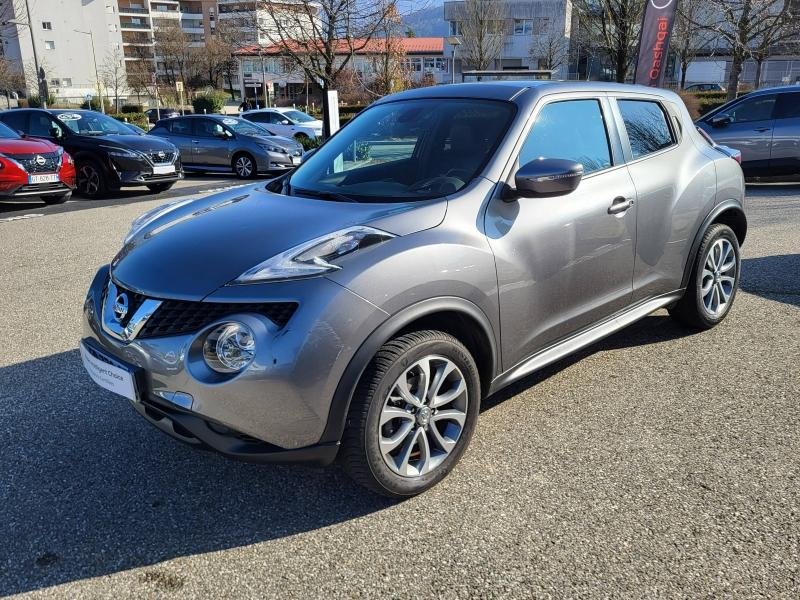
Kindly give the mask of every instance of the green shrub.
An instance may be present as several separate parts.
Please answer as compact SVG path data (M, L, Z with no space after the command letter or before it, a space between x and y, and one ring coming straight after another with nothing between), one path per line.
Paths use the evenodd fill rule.
M89 101L84 101L81 105L82 109L90 110L101 111L100 98L98 97L94 97ZM111 107L113 107L113 103L107 96L104 100L104 105L107 111L111 110Z
M724 104L727 102L727 92L715 91L708 91L706 92L696 92L692 94L698 99L698 111L700 115L704 115Z
M192 101L193 110L195 114L203 114L204 112L209 114L216 113L220 113L226 102L228 95L228 93L216 91L196 96Z
M40 108L42 105L40 98L38 94L30 94L27 99L27 106L31 108ZM55 102L55 96L51 94L48 94L47 101L48 106L52 106Z
M121 106L120 112L125 114L144 113L144 107L139 104L126 104Z
M137 112L132 112L128 113L119 113L111 116L119 121L131 123L147 131L149 126L147 116L145 113Z
M301 136L298 138L296 138L298 142L300 142L306 152L307 151L318 147L322 144L322 140L319 138L310 138L306 136Z

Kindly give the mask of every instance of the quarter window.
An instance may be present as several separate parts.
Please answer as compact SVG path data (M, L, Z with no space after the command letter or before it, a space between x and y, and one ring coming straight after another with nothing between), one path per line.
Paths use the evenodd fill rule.
M652 101L628 100L619 100L618 105L625 125L634 160L673 145L675 141L669 126L663 109L659 103Z
M519 158L520 165L542 157L572 160L582 164L586 174L610 167L612 163L609 141L602 111L598 100L588 99L586 100L573 100L550 103L542 109L524 143Z

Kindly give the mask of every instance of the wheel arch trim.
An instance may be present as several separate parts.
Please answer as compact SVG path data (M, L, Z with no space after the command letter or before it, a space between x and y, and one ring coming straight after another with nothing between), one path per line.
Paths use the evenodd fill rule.
M740 245L744 242L747 231L747 222L745 213L741 201L730 199L720 203L708 214L699 228L693 242L685 265L681 284L681 288L687 288L694 264L695 258L703 238L710 227L717 222L726 222L720 221L720 217L727 213L732 219L736 219L742 229L740 237L739 232L735 231Z
M403 309L388 318L369 335L354 354L344 371L332 399L325 428L318 443L339 442L345 429L347 416L351 400L360 379L372 359L381 347L399 332L417 320L440 313L459 313L479 324L491 347L488 355L492 364L488 367L493 377L496 376L499 363L499 347L494 330L486 314L475 304L465 299L457 297L438 297L421 301Z

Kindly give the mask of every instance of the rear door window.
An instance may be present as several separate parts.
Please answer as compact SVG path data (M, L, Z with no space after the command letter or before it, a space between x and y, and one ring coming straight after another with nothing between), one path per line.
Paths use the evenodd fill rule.
M800 118L800 92L793 92L778 94L775 107L774 118L779 119Z
M776 102L776 95L764 95L746 99L741 102L730 109L727 113L730 117L732 123L738 123L769 120L773 118L773 112Z
M179 135L192 135L191 126L191 122L187 119L173 119L175 120L168 121L167 125L171 133Z
M617 100L619 108L627 132L633 158L636 159L669 147L675 143L675 138L669 126L665 112L660 103L654 101L638 100Z
M520 151L519 161L520 166L539 158L554 158L572 160L583 165L585 175L612 166L610 145L604 118L599 99L584 99L552 102L544 107L540 112Z

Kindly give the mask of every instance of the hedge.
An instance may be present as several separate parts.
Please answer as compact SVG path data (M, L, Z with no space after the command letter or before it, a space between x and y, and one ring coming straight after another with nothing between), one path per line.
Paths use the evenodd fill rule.
M192 101L193 110L195 114L202 114L206 113L211 114L216 113L220 113L226 102L228 97L227 93L218 91L196 96Z
M699 111L700 115L706 114L724 104L727 102L727 92L713 91L708 92L697 92L693 94L699 100Z
M131 112L127 113L121 113L110 115L116 120L133 124L147 131L149 126L147 115L144 113L138 113Z

